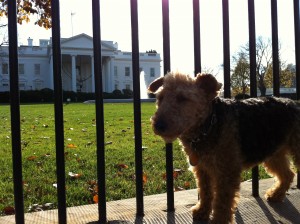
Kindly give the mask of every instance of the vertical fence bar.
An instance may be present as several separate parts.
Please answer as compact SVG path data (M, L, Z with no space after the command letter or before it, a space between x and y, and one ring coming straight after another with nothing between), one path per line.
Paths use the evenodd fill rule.
M140 90L140 82L139 59L139 49L138 26L138 9L137 0L131 0L131 25L132 47L132 56L133 78L133 84L134 106L134 116L135 148L135 154L136 176L136 196L137 216L144 216L143 188L143 177L142 154L142 145L141 122L141 113Z
M223 21L223 50L224 70L224 96L225 98L229 98L231 97L230 84L230 46L229 27L229 9L228 0L224 0L222 1Z
M23 194L22 171L22 156L21 149L20 110L19 82L18 69L18 50L17 27L17 18L16 1L12 0L8 2L8 21L9 43L9 63L10 85L10 99L11 121L12 150L13 170L14 192L15 216L15 220L17 224L24 223L24 201Z
M277 0L271 0L271 13L272 33L272 46L273 66L273 95L279 97L280 95L280 84L279 65L280 64L279 57L278 38L278 19L277 4Z
M60 15L59 0L52 0L51 3L52 27L52 40L53 62L54 89L55 103L55 127L56 149L56 163L57 183L58 205L58 218L60 224L67 223L66 206L65 176L64 150L64 137L63 104L62 88L61 65L61 55L60 32Z
M104 137L105 139L104 122L104 114L103 99L102 66L102 56L101 37L100 14L100 0L93 0L92 3L93 27L93 43L94 77L95 93L96 99L95 103L96 115L96 127L97 149L97 172L98 194L98 209L99 223L103 224L107 222L106 194L106 189L105 166L105 144Z
M199 0L193 0L193 18L194 44L194 75L196 75L201 72L201 47L200 28L200 15Z
M296 70L296 99L299 100L300 100L300 38L299 40L300 34L300 4L299 0L294 0L294 23L295 47L295 52ZM297 188L299 188L300 190L300 172L298 169L297 182Z
M256 44L255 23L255 13L254 0L248 0L248 12L249 32L249 40L250 70L250 93L251 97L257 97L257 93L256 72ZM258 166L252 168L252 193L254 197L258 197L259 195L259 177Z
M171 66L170 65L170 43L169 22L169 1L167 0L162 0L162 6L163 38L163 50L164 74L168 74L166 73L170 71ZM167 187L167 211L171 212L175 210L174 205L174 192L173 188L174 184L173 177L173 147L171 143L167 143L169 144L166 144L166 165Z

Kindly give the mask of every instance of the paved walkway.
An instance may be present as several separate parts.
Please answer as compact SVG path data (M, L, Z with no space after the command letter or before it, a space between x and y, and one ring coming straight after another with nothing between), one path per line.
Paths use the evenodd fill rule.
M110 202L107 203L107 209L108 223L113 224L128 223L143 224L141 223L162 224L183 224L192 223L194 224L206 222L193 222L191 216L190 207L194 205L197 199L197 190L188 190L175 193L175 207L176 211L171 213L166 213L166 194L147 196L144 198L145 210L145 216L141 218L135 218L135 198ZM287 224L300 224L300 190L295 187L296 185L295 180L288 193L287 197L283 203L269 203L264 200L263 196L265 190L273 184L273 179L260 180L260 192L261 198L255 198L251 196L251 182L243 182L241 189L241 198L238 207L235 219L238 224L249 224L253 223L262 224L274 223ZM68 223L75 224L95 224L98 218L97 214L97 205L87 205L83 206L73 207L67 209L68 215ZM29 224L50 224L58 223L57 218L57 209L48 211L25 214L25 222ZM14 216L6 216L0 218L0 223L10 224L14 223Z

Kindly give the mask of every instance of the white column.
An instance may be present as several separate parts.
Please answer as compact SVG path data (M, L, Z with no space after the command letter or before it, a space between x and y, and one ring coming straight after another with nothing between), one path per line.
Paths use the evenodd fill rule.
M49 88L53 90L54 88L54 83L53 79L54 81L53 72L53 55L50 55L50 62L49 77Z
M71 55L72 59L72 90L73 92L77 92L77 88L76 85L77 81L76 80L76 55Z
M110 86L109 84L110 88L110 92L112 92L114 89L114 57L111 57L110 60L110 75L109 73L110 79Z
M106 78L107 80L106 73L106 64L105 66L106 60L104 59L102 59L102 69L101 67L102 71L102 87L104 92L106 92Z
M92 84L91 88L91 92L95 93L93 92L95 92L95 88L94 73L94 58L92 54L90 58L91 58L91 86Z
M108 58L107 63L107 92L111 92L110 86L111 84L111 73L110 75L111 71L110 69L111 69L110 65L111 63L110 58Z

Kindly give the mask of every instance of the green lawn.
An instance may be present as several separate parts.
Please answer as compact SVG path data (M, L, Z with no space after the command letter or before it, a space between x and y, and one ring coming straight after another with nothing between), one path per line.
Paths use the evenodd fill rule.
M21 105L21 123L24 200L26 211L34 210L33 204L44 205L51 202L51 208L56 208L57 204L56 191L55 141L54 122L54 108L52 104L37 104L35 105ZM80 103L64 105L65 153L67 206L72 206L95 203L97 190L96 181L96 155L95 108L94 104L84 104ZM134 128L133 103L106 103L104 107L105 125L105 141L107 145L105 149L106 163L106 183L107 201L135 197L135 174L134 151ZM142 103L143 158L144 186L145 195L162 193L166 191L165 170L165 145L161 138L153 134L149 120L155 110L155 103ZM0 116L1 120L0 135L0 214L4 215L6 207L14 206L13 197L12 162L10 115L10 109L8 105L1 105ZM192 173L188 169L188 165L184 155L176 141L174 147L174 181L176 190L182 190L196 187ZM251 174L246 171L242 179L248 179Z

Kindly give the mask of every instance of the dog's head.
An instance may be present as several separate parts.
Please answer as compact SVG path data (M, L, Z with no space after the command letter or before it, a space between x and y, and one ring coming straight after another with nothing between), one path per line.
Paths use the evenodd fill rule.
M156 94L156 99L157 111L151 119L153 129L155 133L159 135L167 142L171 142L194 126L199 125L208 115L210 102L217 96L222 85L218 83L214 76L207 74L198 74L195 78L179 73L168 73L166 76L158 78L151 83L148 88L149 91Z

